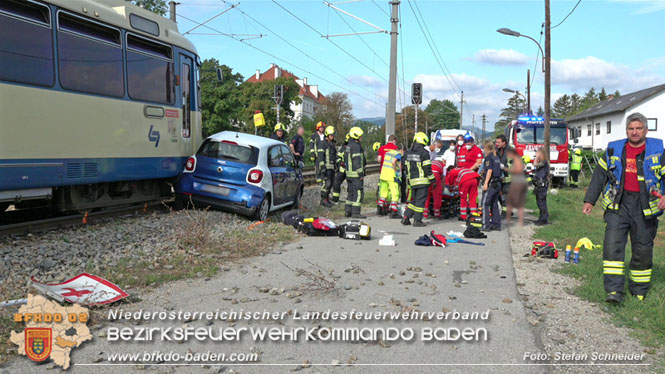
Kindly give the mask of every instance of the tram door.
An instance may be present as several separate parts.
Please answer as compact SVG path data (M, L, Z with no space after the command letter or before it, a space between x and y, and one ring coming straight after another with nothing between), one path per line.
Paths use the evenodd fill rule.
M181 67L181 76L182 108L182 127L181 132L186 153L191 155L194 151L192 141L192 111L196 110L194 109L195 101L194 96L195 91L193 86L194 82L193 62L192 58L182 54L180 55Z

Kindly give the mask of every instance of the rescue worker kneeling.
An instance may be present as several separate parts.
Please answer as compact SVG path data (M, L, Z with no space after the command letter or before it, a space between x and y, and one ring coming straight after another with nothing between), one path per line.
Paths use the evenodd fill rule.
M430 184L434 182L434 176L431 169L430 153L424 148L429 142L427 135L422 132L417 132L414 137L414 142L412 146L405 156L407 172L412 197L411 201L408 205L401 223L404 225L411 225L410 218L414 218L413 227L423 227L427 225L422 221L424 212L425 203L428 195L428 191Z
M321 206L330 207L334 205L329 200L330 191L333 186L335 175L336 158L335 135L335 128L332 126L327 126L325 130L325 138L322 144L322 151L323 157L318 164L321 171L321 175L323 180L323 184L321 188Z
M390 202L390 218L399 218L398 209L397 205L400 198L400 184L401 169L400 171L401 160L404 150L391 150L386 151L383 159L383 163L381 167L379 190L379 199L378 204L380 209L384 209L388 199Z
M478 181L479 174L473 170L462 168L455 168L451 166L447 168L446 185L452 190L456 189L459 191L460 199L460 221L466 221L469 213L473 215L477 214Z
M364 197L363 181L365 174L366 161L360 140L364 132L360 127L354 127L349 130L350 140L345 149L344 155L347 185L347 197L345 207L345 217L359 218L363 219L367 217L360 214L362 201Z

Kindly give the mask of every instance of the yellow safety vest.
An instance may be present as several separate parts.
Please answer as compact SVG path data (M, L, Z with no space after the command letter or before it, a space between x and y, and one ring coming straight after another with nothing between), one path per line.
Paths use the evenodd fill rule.
M383 163L381 167L380 180L389 181L393 181L396 177L396 171L393 166L393 163L396 157L400 153L396 150L388 150L384 155Z

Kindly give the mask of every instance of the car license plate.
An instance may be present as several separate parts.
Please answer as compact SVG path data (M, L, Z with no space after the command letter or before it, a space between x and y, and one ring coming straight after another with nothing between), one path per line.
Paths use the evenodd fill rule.
M229 195L230 191L230 189L229 188L210 185L206 184L202 184L201 186L201 190L207 192L225 196Z

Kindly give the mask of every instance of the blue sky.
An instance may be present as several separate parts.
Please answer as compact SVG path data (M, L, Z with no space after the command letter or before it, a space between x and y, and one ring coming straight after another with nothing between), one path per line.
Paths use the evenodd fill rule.
M356 118L384 116L387 91L390 36L382 33L324 39L318 33L326 35L373 31L372 27L328 7L322 1L266 0L179 0L179 30L184 33L197 25L184 17L200 22L207 20L235 4L239 5L206 24L212 28L199 27L186 36L195 43L202 58L216 58L247 78L258 69L265 71L272 62L318 86L324 94L336 91L348 92ZM544 0L505 1L501 0L402 0L400 7L402 29L398 55L399 75L403 76L407 93L412 82L423 82L424 101L446 98L459 103L459 88L465 92L464 125L470 127L474 113L478 127L480 115L486 114L491 128L510 94L502 92L502 87L525 91L527 68L536 73L532 88L533 110L543 103L543 77L540 64L534 69L538 47L531 40L501 35L495 31L506 26L538 40L544 18ZM665 18L665 0L582 0L573 14L560 26L552 30L552 99L566 93L583 93L590 87L625 93L665 82L665 33L661 27ZM388 0L332 1L340 8L386 30L390 29ZM414 14L419 10L447 69L440 67L424 38ZM571 11L577 0L552 0L552 26L556 25ZM263 52L224 35L197 35L193 33L216 33L235 34L237 40L261 33L266 36L245 41ZM278 6L286 8L315 29L314 31ZM398 107L411 100L399 94Z

